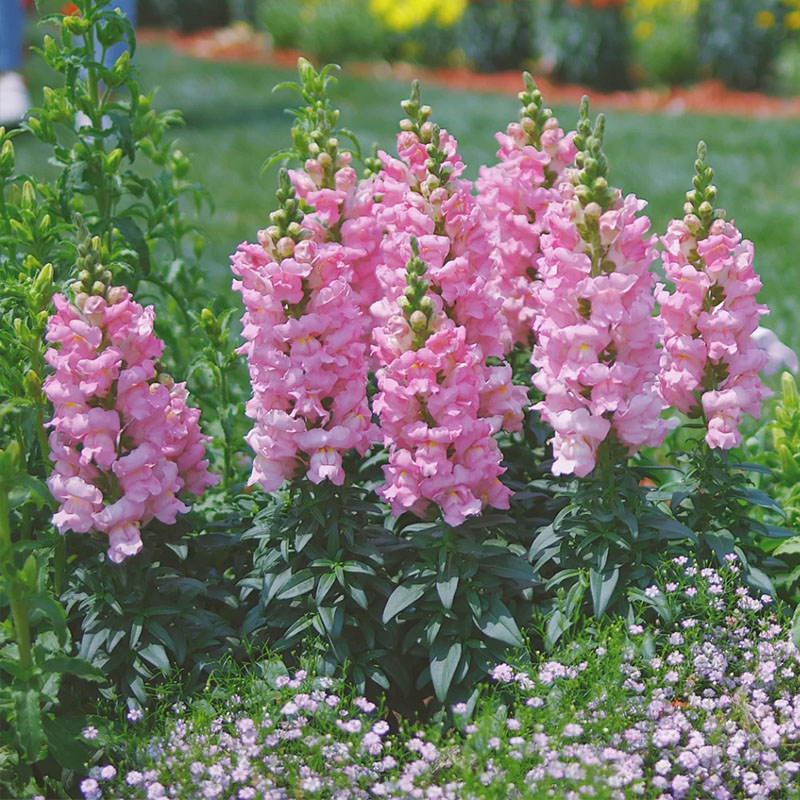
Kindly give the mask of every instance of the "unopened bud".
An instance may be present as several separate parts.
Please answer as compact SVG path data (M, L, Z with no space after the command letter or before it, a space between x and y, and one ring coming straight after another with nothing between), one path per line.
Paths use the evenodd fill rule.
M399 126L401 130L406 132L413 131L415 126L414 122L409 119L405 118L400 121Z
M168 389L172 389L174 385L174 380L170 374L162 372L157 375L157 380L160 384L165 385Z
M596 179L593 183L593 187L595 191L599 192L603 192L608 188L608 184L606 179L601 176Z
M332 166L333 162L332 158L330 154L326 152L321 152L317 158L318 162L324 169L328 169Z
M105 292L107 286L103 282L98 280L93 283L91 289L91 294L97 296L102 296Z
M711 215L713 211L713 206L707 201L705 201L699 205L698 211L701 217L707 217Z
M288 236L284 236L276 244L276 249L280 258L287 258L293 255L295 247L295 241Z
M410 315L409 324L412 330L418 333L422 332L427 328L428 322L426 315L421 310L416 310Z
M109 288L106 295L108 304L112 305L123 300L128 295L126 288L121 286L115 286Z
M432 122L426 121L420 128L420 138L421 142L426 144L430 142L432 137L433 133L434 126Z
M689 213L684 216L683 221L689 233L695 235L698 233L701 227L701 220L693 213Z
M598 218L602 213L602 209L598 203L592 201L586 205L584 210L585 216L593 218Z

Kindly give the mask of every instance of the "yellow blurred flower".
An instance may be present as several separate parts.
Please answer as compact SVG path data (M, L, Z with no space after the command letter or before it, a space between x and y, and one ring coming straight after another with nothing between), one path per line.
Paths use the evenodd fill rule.
M796 10L788 13L785 17L784 22L787 29L794 30L800 30L800 11Z
M638 41L644 41L650 38L654 31L654 24L648 20L642 20L634 25L632 31L634 38Z
M463 15L466 9L467 4L467 0L439 0L436 16L437 23L443 27L449 27L456 23Z
M466 9L467 0L370 0L369 8L372 14L388 28L400 32L405 32L421 25L433 19L440 25L447 27L458 21Z
M775 16L772 12L765 10L760 10L755 17L755 24L759 27L765 29L771 27L775 22Z

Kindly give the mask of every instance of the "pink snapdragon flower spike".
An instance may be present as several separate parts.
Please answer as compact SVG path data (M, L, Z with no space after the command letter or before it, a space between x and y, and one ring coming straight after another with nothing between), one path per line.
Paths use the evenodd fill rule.
M60 533L100 531L109 535L108 557L117 564L142 550L141 528L154 518L171 525L179 514L189 510L181 498L188 494L201 495L207 487L215 485L220 477L209 473L205 450L206 437L199 428L199 411L188 405L186 389L156 367L164 345L153 333L154 314L152 307L142 308L124 287L105 287L102 281L91 281L91 270L103 274L95 255L99 242L81 245L81 257L86 266L83 282L77 285L74 303L62 294L54 297L56 312L48 321L46 361L55 371L45 381L42 389L55 408L49 439L54 468L47 482L61 509L52 518Z
M453 321L465 328L468 343L479 343L485 356L501 357L511 349L510 338L503 335L502 300L491 287L491 249L486 218L472 193L472 183L460 177L465 167L459 155L455 138L430 121L431 108L420 104L418 83L414 81L411 97L401 104L408 118L402 121L397 141L397 158L379 150L382 167L375 178L372 190L377 199L372 212L382 233L376 272L383 297L370 308L378 325L385 325L396 311L395 305L405 288L406 265L412 256L410 241L412 236L417 240L421 257L428 266L427 278L433 290L441 299Z
M502 311L508 331L506 335L513 343L527 349L531 347L533 321L539 307L536 277L541 256L540 239L550 204L561 199L559 185L564 179L564 170L574 161L573 133L565 134L550 109L543 106L542 96L528 72L524 74L526 89L518 95L523 104L519 123L510 123L505 132L497 133L499 164L481 167L480 177L476 183L479 204L486 218L491 246L492 276L490 280L490 293L502 298Z
M272 215L274 230L260 231L258 244L243 243L232 257L233 288L241 293L246 310L242 319L245 344L238 350L247 356L253 393L245 411L255 422L246 439L255 453L249 484L259 483L266 491L273 491L302 472L313 484L327 481L340 486L345 481L342 457L353 449L363 456L377 438L367 399L367 346L359 300L351 286L350 249L334 241L318 241L299 224L304 220L288 173L282 171L278 196L281 208Z
M539 263L541 313L533 320L536 340L531 362L539 369L532 382L546 396L537 406L545 420L555 429L553 474L588 475L596 466L598 449L604 441L623 455L631 455L643 445L660 445L671 424L659 417L664 405L658 390L660 322L652 316L654 277L650 270L655 254L647 217L640 214L646 203L607 185L607 162L601 148L604 119L601 114L593 130L588 118L588 105L584 102L575 142L579 150L570 181L561 184L562 201L550 204L545 223L549 231L541 236L542 257Z
M371 179L360 181L352 164L353 154L340 145L340 134L353 139L351 132L338 127L339 112L332 104L327 87L334 79L331 64L319 71L302 56L298 61L300 84L283 84L294 88L307 104L296 111L292 134L292 153L302 164L301 169L288 170L296 195L302 202L305 214L301 221L306 233L317 244L337 242L350 269L349 283L361 313L360 317L364 323L365 340L369 342L370 330L369 307L381 297L381 290L376 277L376 269L381 230L372 212L375 200ZM266 230L278 242L280 226L274 225ZM289 231L289 236L297 236L297 231Z
M707 423L706 442L711 448L729 449L741 443L739 428L744 412L758 418L762 399L770 393L757 374L768 363L769 355L758 344L759 319L769 311L754 299L762 284L753 267L753 246L720 211L713 211L717 188L712 184L713 172L706 162L706 145L701 141L695 166L694 190L688 192L684 218L671 221L662 240L664 247L663 261L666 277L674 286L672 293L659 284L657 296L664 325L664 348L659 379L662 393L666 401L691 417L702 417Z
M374 352L381 364L376 374L379 391L372 402L389 452L389 463L384 468L386 481L377 492L390 505L395 516L407 511L423 517L432 505L437 506L445 522L453 527L482 512L485 505L507 509L511 491L500 482L502 454L493 435L503 428L510 431L521 429L523 408L527 401L526 388L511 384L511 369L506 366L488 366L480 344L468 340L467 328L447 316L440 295L429 291L425 264L416 238L411 239L412 256L407 267L407 286L386 326L376 329Z

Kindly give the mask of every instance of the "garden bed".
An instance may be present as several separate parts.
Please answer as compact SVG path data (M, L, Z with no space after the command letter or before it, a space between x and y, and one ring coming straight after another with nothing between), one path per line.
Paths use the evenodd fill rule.
M659 112L674 115L686 113L718 114L765 118L771 117L792 118L800 117L800 96L786 97L774 96L759 92L741 92L726 87L721 81L707 80L691 86L660 89L641 88L629 91L601 92L582 86L558 84L541 75L535 75L537 84L551 103L577 105L584 94L588 95L592 104L607 109L648 113ZM138 40L144 44L168 44L177 51L203 60L260 64L294 69L300 52L289 50L273 50L268 47L265 37L253 33L249 26L235 26L221 30L207 30L188 35L156 28L138 31ZM519 70L496 73L477 73L465 68L431 68L403 63L398 64L354 62L346 65L349 73L369 78L408 81L415 76L427 84L468 91L514 95L519 91Z

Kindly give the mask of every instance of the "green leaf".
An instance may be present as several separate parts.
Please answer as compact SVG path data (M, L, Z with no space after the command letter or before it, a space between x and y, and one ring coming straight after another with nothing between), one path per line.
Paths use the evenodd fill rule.
M619 577L619 568L617 567L610 571L599 572L593 568L590 568L590 587L592 596L594 616L599 618L604 614L613 596Z
M130 645L131 650L135 650L141 636L143 628L143 617L137 617L131 625L130 638L129 647Z
M445 702L446 698L461 657L462 647L460 642L448 642L444 640L436 640L430 652L430 674L436 697L441 703Z
M150 271L150 252L144 235L132 217L127 215L116 217L112 220L113 224L121 233L127 242L137 254L139 259L139 268L144 275L148 275Z
M792 639L796 647L800 649L800 605L799 603L793 615L791 631Z
M794 537L786 540L777 547L774 552L775 555L792 554L800 554L800 536L794 536Z
M459 582L459 575L457 570L453 568L452 564L449 560L437 578L436 585L436 589L444 609L451 610Z
M28 597L26 601L30 607L39 609L45 613L50 621L57 636L60 645L62 646L66 643L67 637L66 613L62 605L51 597L43 594L38 594L31 597Z
M101 683L106 682L107 678L105 674L99 669L86 660L80 658L68 656L64 654L57 654L46 660L42 665L43 672L55 672L63 674L71 674L84 679Z
M315 601L317 605L321 604L335 582L336 578L334 572L330 572L322 575L319 580L315 596Z
M157 643L151 643L138 651L139 655L155 667L167 673L171 672L170 663L167 654L163 646Z
M392 620L396 615L414 603L424 595L430 584L426 582L424 583L407 583L398 585L389 597L383 611L382 618L383 623L385 624Z
M490 573L505 578L509 578L527 586L533 585L537 582L538 577L532 566L521 556L511 554L507 554L499 557L493 558L485 562L485 570Z
M52 715L48 714L42 718L43 729L47 742L49 752L59 765L74 772L85 772L86 763L91 755L91 748L80 739L80 730L86 726L79 721L75 724L69 724ZM73 722L77 719L72 717Z
M696 543L698 539L697 534L690 528L677 520L665 514L655 513L644 513L641 518L642 524L654 528L661 534L662 538L669 539L689 539ZM677 508L677 504L674 503L674 494L673 496L673 507Z
M287 600L305 594L309 593L314 589L315 579L313 573L308 569L304 569L294 574L282 587L275 595L276 599L281 600Z
M708 545L714 552L719 562L723 563L725 556L734 552L734 547L735 543L733 535L727 530L703 533L703 538Z
M545 639L545 643L548 649L552 650L555 646L560 638L569 628L570 624L559 609L556 609L550 616L547 623Z
M39 693L34 689L30 688L23 691L17 691L13 692L16 721L16 733L27 763L33 763L39 760L41 750L45 742L45 738L42 723Z
M785 512L779 503L762 490L751 487L742 487L732 494L754 505L774 510L785 518Z
M477 625L484 635L508 645L515 647L523 647L524 643L521 633L509 610L498 597L492 596L489 602L489 607L484 613L480 621Z
M745 576L747 583L761 591L774 597L776 593L772 582L765 572L758 568L750 565L747 569Z

